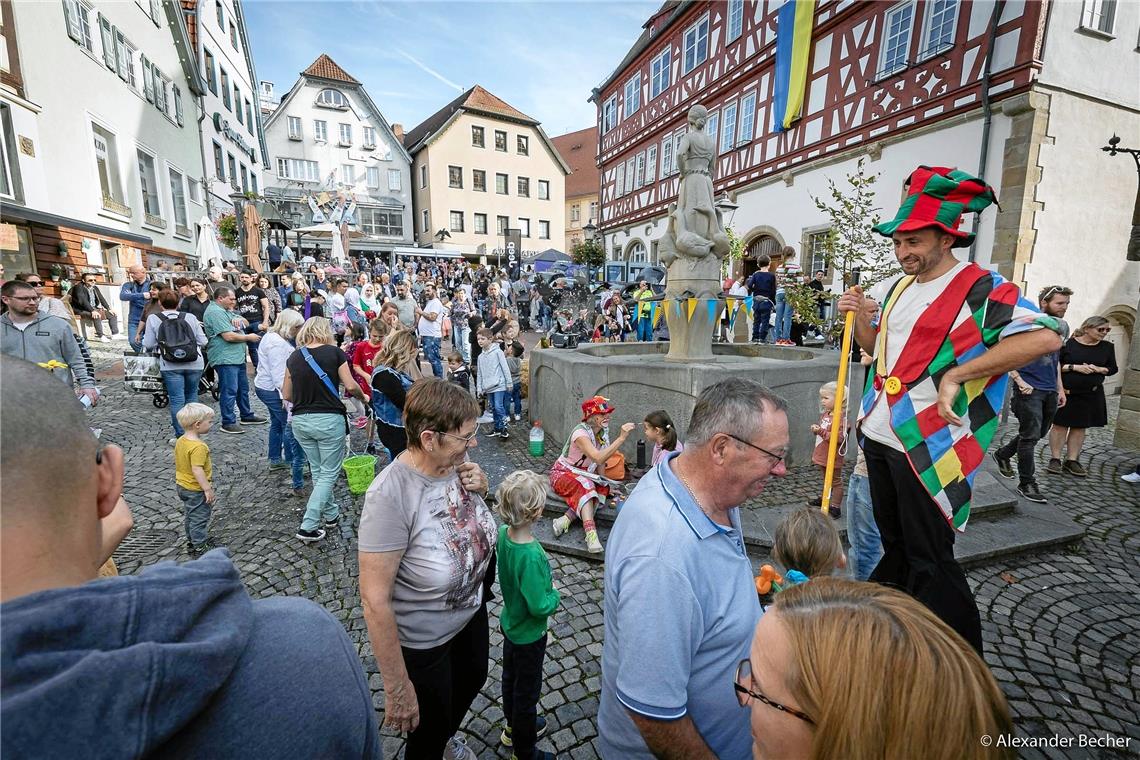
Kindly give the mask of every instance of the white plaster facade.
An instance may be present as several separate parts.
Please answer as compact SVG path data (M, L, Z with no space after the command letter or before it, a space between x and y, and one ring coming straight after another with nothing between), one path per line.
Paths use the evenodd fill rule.
M343 70L322 67L322 60L337 66L324 55L306 71L265 120L265 137L270 167L263 180L268 198L289 198L287 207L302 214L301 224L308 224L313 214L300 198L323 191L352 190L357 200L356 228L369 236L352 242L351 249L388 252L412 242L411 158L360 83L316 75L317 70L339 77ZM339 105L320 105L317 100L329 90L340 96L325 95L326 102L335 102ZM327 239L321 246L328 249Z
M202 155L197 123L197 80L192 66L183 66L189 55L185 28L177 7L167 3L89 2L70 0L63 2L17 2L5 8L13 10L27 107L20 113L12 109L15 133L33 138L35 156L20 161L25 204L43 212L148 239L152 252L194 252L193 224L205 209L201 191Z

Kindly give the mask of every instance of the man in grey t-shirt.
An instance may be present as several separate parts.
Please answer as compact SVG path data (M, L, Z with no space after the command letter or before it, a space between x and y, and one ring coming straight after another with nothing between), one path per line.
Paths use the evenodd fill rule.
M396 306L399 320L402 325L407 328L414 328L415 321L420 314L420 310L418 304L414 298L410 296L407 282L406 280L396 285L396 290L397 296L389 301Z

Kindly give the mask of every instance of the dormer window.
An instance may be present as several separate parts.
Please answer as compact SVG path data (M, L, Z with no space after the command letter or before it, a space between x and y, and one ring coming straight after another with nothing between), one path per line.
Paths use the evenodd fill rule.
M321 91L318 95L316 101L317 106L342 110L347 110L349 106L347 99L341 92L335 89L330 88Z

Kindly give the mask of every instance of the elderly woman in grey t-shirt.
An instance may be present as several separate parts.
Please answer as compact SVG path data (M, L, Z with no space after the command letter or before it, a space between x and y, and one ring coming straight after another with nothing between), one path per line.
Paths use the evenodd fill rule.
M486 595L493 579L496 523L485 501L489 483L479 465L467 461L467 451L476 445L478 405L467 391L441 379L430 378L417 381L407 393L404 409L408 448L380 473L365 496L359 532L360 589L369 636L384 681L385 726L408 734L405 756L408 760L448 758L475 758L474 753L454 734L487 677L489 642Z

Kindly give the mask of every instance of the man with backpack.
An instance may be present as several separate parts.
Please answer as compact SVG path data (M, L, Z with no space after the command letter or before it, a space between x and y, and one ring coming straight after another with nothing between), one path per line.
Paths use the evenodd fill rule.
M168 398L174 437L170 439L171 444L184 433L177 419L177 414L186 404L197 400L199 381L204 370L204 349L208 341L201 325L193 314L177 310L180 300L178 291L168 289L158 292L162 311L152 314L147 318L142 345L145 351L159 351L160 370Z

